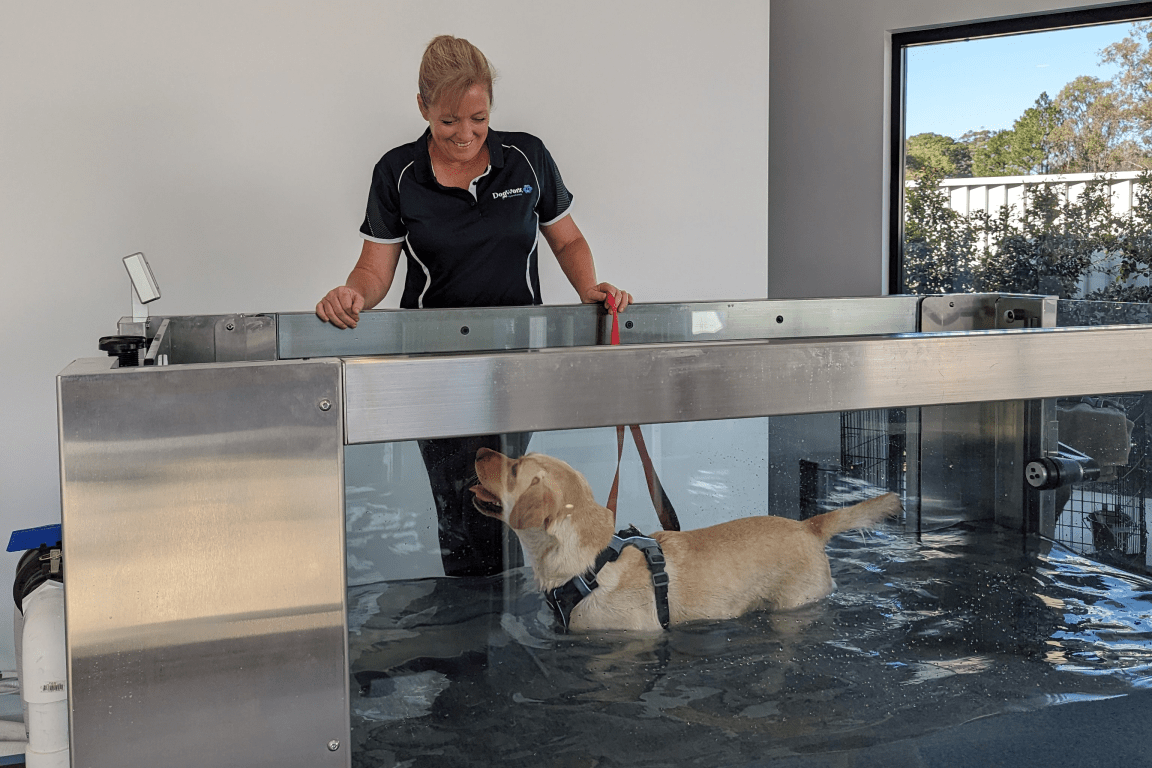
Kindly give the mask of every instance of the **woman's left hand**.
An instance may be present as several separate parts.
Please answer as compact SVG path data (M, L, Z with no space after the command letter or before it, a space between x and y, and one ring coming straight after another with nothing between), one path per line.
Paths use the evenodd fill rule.
M632 295L626 291L606 282L602 282L585 290L581 297L582 303L596 303L603 302L606 308L610 308L607 299L609 294L615 299L618 312L623 312L628 305L633 301Z

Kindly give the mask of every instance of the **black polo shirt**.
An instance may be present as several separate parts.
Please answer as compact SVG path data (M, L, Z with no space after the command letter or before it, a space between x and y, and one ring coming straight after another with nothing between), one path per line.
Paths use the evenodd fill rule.
M428 150L428 129L419 140L390 150L375 166L364 222L360 230L363 238L382 243L402 243L407 259L407 277L400 305L405 308L434 308L541 304L537 257L540 226L554 223L569 212L572 199L549 152L538 138L526 133L490 131L486 139L491 163L486 173L474 180L470 190L441 186L434 177Z

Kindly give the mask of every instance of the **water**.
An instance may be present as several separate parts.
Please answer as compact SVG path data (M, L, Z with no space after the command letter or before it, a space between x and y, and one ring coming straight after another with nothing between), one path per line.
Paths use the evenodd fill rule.
M1116 696L1152 686L1152 581L1083 558L1071 551L978 523L926 534L844 534L827 547L839 590L816 605L791 613L755 612L734 620L690 624L653 638L623 634L557 635L549 612L523 570L488 580L416 579L358 586L349 589L353 766L373 766L749 766L788 756L813 756L894 742L990 715Z

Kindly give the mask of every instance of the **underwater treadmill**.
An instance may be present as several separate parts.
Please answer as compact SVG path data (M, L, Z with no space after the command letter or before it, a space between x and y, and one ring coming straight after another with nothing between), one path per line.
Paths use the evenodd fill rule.
M1152 391L1152 324L1130 323L1060 328L1054 296L970 295L631 305L620 317L622 345L608 346L610 318L599 305L364 312L356 330L339 331L307 313L124 318L119 331L145 339L124 365L115 357L82 358L57 377L72 765L93 768L128 766L351 766L346 526L346 452L357 446L453 436L728 420L901 409L898 467L908 530L927 529L978 514L1024 534L1054 535L1061 484L1025 472L1042 459L1054 477L1064 459L1056 398ZM775 434L772 445L785 455L798 440ZM795 487L796 462L789 456L784 470Z

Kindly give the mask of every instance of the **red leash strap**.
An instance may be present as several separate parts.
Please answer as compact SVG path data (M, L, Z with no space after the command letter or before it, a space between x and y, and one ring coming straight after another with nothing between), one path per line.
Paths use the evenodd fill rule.
M615 519L617 504L619 486L620 472L625 433L625 426L617 426L617 467L609 494L606 507L612 511Z
M639 453L651 499L658 518L664 530L681 530L677 515L656 474L652 460L647 450L639 425L628 425ZM616 515L619 487L620 471L625 435L625 426L619 425L617 429L617 467L606 506ZM607 299L612 315L612 322L610 340L611 345L620 345L618 314L614 297L608 293Z

